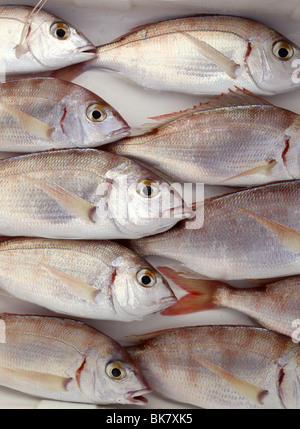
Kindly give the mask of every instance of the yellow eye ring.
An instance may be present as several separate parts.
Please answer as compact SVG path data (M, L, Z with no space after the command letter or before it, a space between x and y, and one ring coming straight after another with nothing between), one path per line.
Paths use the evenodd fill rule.
M70 35L70 28L66 23L62 22L55 22L51 27L51 34L59 40L66 40Z
M153 198L158 195L159 191L159 187L157 183L149 179L145 179L138 183L137 188L137 193L141 196L145 198Z
M119 361L113 361L115 362L110 362L106 367L106 373L111 379L115 380L119 380L124 379L127 375L126 369L123 363Z
M92 122L100 122L104 121L107 117L107 115L105 109L99 104L93 104L87 108L86 114L88 119Z
M293 57L294 55L294 50L293 46L289 42L282 40L274 43L273 48L273 53L276 58L282 61L287 61Z
M141 269L137 274L137 279L140 285L146 288L150 288L156 285L156 277L154 273L151 270L147 269Z

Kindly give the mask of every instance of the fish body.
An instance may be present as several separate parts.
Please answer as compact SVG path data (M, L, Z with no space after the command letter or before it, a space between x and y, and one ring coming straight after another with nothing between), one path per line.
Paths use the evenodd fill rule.
M88 64L88 66L111 69L144 87L159 90L199 94L219 94L237 86L245 88L254 93L271 95L277 93L290 91L300 85L292 80L293 73L292 62L300 58L299 48L280 34L264 25L249 19L230 16L213 16L205 15L154 23L148 26L141 27L116 41L98 48L97 57Z
M67 239L84 239L91 240L139 237L170 228L181 219L193 215L192 209L186 206L182 199L170 185L143 167L122 157L92 149L51 151L11 158L0 162L1 203L0 216L0 233L7 236L22 236ZM161 204L164 197L168 203Z
M73 316L95 319L129 321L140 320L161 310L176 302L176 298L168 285L155 269L150 264L124 247L112 242L74 241L38 239L14 239L0 244L0 288L12 296L40 305L57 312Z
M109 142L128 135L129 131L128 125L114 109L99 97L86 89L77 85L57 79L47 78L31 78L12 81L0 84L0 150L4 152L35 152L53 149L97 147ZM101 113L100 119L94 119L93 114Z
M38 397L63 401L102 404L143 404L148 401L139 395L150 392L141 375L140 371L128 354L121 346L111 339L93 328L80 322L59 318L17 315L2 314L0 318L1 328L0 359L0 385ZM114 378L112 374L113 367L119 368L123 375L118 379Z
M291 409L299 408L299 377L300 353L299 346L286 337L263 329L248 327L205 326L199 327L184 328L155 333L141 345L134 346L127 349L139 366L151 388L172 400L195 405L202 408L213 409L280 409L284 408Z
M176 115L166 115L165 120L169 117L171 121L147 134L125 139L107 146L108 151L131 158L150 166L181 183L203 183L211 185L222 184L229 186L253 186L271 182L296 179L300 178L299 161L300 126L299 115L274 106L257 98L240 94L225 96L189 111Z
M37 13L31 7L19 6L2 6L0 9L0 42L1 72L4 74L11 74L15 75L19 74L44 72L64 67L84 61L89 60L95 57L95 49L91 42L82 34L72 26L58 18L42 10Z
M260 279L277 278L300 274L299 223L300 182L296 180L271 184L240 191L205 201L199 208L201 212L199 216L204 212L204 222L201 228L197 222L191 223L187 222L180 224L167 233L150 237L132 242L131 248L142 256L153 255L166 257L179 262L189 269L211 279L225 280ZM185 267L178 267L179 272Z
M161 270L164 274L169 273L169 277L189 293L181 298L177 303L162 312L163 315L171 315L186 314L198 311L220 308L228 308L239 311L255 319L262 326L268 329L290 337L294 340L296 338L300 312L300 277L298 276L289 278L260 287L243 289L244 288L234 288L223 282L201 279L181 279L171 268L166 268Z

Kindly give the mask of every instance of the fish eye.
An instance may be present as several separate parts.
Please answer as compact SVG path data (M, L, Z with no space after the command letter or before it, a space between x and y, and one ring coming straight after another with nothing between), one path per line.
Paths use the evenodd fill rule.
M147 179L146 180L142 180L142 181L138 183L137 189L137 193L141 196L145 198L154 198L159 192L159 188L157 183L151 180Z
M286 61L290 59L294 56L294 49L290 42L280 40L274 43L273 48L273 53L277 59L281 60L282 61Z
M138 281L143 287L150 288L156 285L156 277L154 273L149 269L142 269L144 270L140 270L137 274L137 279Z
M56 22L58 23L54 23L51 28L51 34L55 37L60 40L64 40L68 38L70 34L70 28L66 23L60 22Z
M106 373L111 379L118 380L124 379L127 375L126 369L123 363L119 361L114 361L116 362L110 362L106 367Z
M101 122L105 120L107 116L105 109L99 104L93 104L87 108L87 113L86 111L87 117L91 122Z

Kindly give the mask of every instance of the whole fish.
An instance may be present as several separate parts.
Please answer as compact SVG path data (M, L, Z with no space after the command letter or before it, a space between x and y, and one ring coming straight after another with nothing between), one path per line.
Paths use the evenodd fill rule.
M35 152L52 149L96 147L129 135L129 126L116 110L95 94L80 86L60 80L51 78L33 78L11 81L0 84L0 151L17 152Z
M38 239L14 239L0 243L0 288L12 296L40 305L57 312L74 316L95 319L130 321L139 320L158 312L173 304L177 301L171 289L158 272L147 262L126 248L113 242L89 241L77 242L73 241Z
M260 328L225 326L201 326L163 331L148 335L134 337L138 340L146 341L142 345L130 347L128 351L140 367L146 380L152 389L172 400L195 405L207 409L283 409L300 409L299 389L300 377L300 348L287 337Z
M175 272L174 278L172 269L166 268L162 271L189 293L183 297L174 305L168 308L161 313L164 315L172 316L180 314L186 314L198 311L213 309L221 307L233 309L244 313L258 321L260 325L268 329L288 336L294 339L298 321L300 325L300 277L289 278L261 287L242 289L234 288L227 284L216 281L200 279L185 279L180 283Z
M69 24L47 12L34 8L22 6L0 6L0 42L1 73L14 74L19 74L43 72L57 69L91 59L95 57L95 48L91 42L82 34L76 29Z
M159 90L198 94L219 94L237 86L245 88L254 93L267 95L291 91L300 85L297 75L297 70L293 68L294 60L300 60L299 48L284 36L262 24L249 19L231 16L204 15L177 19L156 23L141 27L113 42L98 48L96 58L70 72L73 78L87 68L96 67L113 70L144 87Z
M131 248L142 256L153 255L166 257L178 262L174 262L173 268L178 272L187 270L183 276L190 278L189 270L210 278L222 280L263 279L300 275L300 181L296 180L266 185L241 191L210 199L205 201L201 210L204 209L204 222L202 227L194 220L179 225L167 233L131 242Z
M194 215L192 208L186 205L181 197L171 185L135 162L119 156L93 149L81 149L76 150L63 150L51 151L11 158L0 161L0 234L7 236L83 239L92 240L104 239L135 238L164 231L172 227L180 220Z
M0 385L38 397L71 402L102 404L125 404L144 405L148 401L143 395L152 392L143 379L139 369L124 348L110 338L93 328L81 322L60 318L2 314L0 318L1 339L0 346Z
M157 119L158 128L145 135L128 138L112 144L106 147L108 151L134 159L152 167L164 174L182 183L203 183L212 185L221 184L229 186L253 186L275 181L291 180L300 178L299 160L300 124L300 116L294 113L274 106L245 92L238 91L234 94L224 95L214 100L188 111L162 117ZM159 126L160 122L164 125Z

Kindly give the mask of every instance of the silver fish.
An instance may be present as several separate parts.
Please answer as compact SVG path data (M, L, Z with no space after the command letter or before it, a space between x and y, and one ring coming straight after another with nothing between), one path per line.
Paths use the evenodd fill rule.
M58 18L42 10L37 11L36 8L21 6L0 6L0 46L1 68L1 73L13 74L36 73L54 70L84 61L89 60L95 57L95 48L91 42L82 34L76 29L69 24Z
M80 322L67 319L46 317L2 314L0 318L1 341L0 346L0 385L34 396L62 401L101 404L128 404L143 405L148 401L143 395L152 392L143 380L140 370L125 350L117 343L105 335L93 328Z
M262 24L249 19L230 16L203 16L181 18L140 27L128 34L113 42L98 48L97 57L86 64L78 67L77 73L91 66L113 70L142 86L156 90L171 91L196 94L219 94L237 86L245 88L254 93L268 95L291 91L299 86L299 79L293 76L296 71L293 67L294 60L299 60L300 54L299 47L279 33ZM73 76L77 75L73 69Z
M163 234L131 242L131 248L142 256L151 255L167 257L184 265L174 263L174 270L180 272L186 268L209 278L223 280L262 279L285 277L300 274L300 181L296 180L288 182L275 183L237 192L205 201L202 205L204 212L204 223L201 229L197 221L189 225L184 223ZM184 275L189 278L189 272Z
M113 242L75 241L36 239L15 239L0 243L0 288L12 296L40 305L56 312L72 316L95 319L129 321L140 320L164 309L173 304L177 301L171 289L159 273L147 262L126 248Z
M224 95L193 109L178 113L156 118L156 124L148 126L155 129L151 132L141 136L131 137L109 145L104 149L116 154L129 157L152 167L164 174L182 183L203 183L213 185L220 184L230 186L254 186L276 181L300 179L299 157L300 141L300 116L294 113L274 106L241 90L232 94Z
M227 284L222 282L195 278L191 279L185 278L181 280L179 276L170 268L166 268L161 271L189 293L181 298L176 304L168 308L161 313L164 315L173 316L177 315L218 308L222 307L240 311L258 321L260 325L268 329L288 336L293 339L296 338L298 324L300 316L300 277L298 276L286 279L260 287L242 289L234 288Z
M110 142L129 135L129 126L116 110L95 94L80 86L60 80L51 78L32 78L10 81L0 84L0 151L17 152L35 152L53 149L97 147Z
M125 158L93 149L51 151L11 158L0 161L0 234L8 236L22 236L67 239L85 239L90 240L128 238L136 238L164 231L172 227L180 220L194 215L192 208L187 206L171 185L138 164Z
M207 409L300 409L300 348L287 337L262 329L249 327L203 326L163 331L143 336L137 336L133 339L144 341L142 345L130 347L128 351L140 367L151 388L172 400L195 405Z

